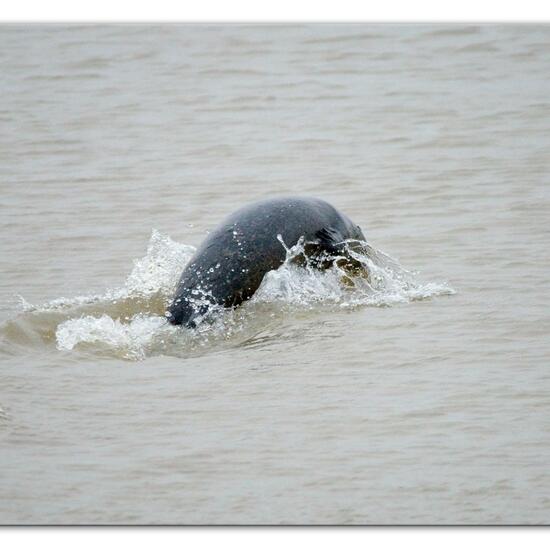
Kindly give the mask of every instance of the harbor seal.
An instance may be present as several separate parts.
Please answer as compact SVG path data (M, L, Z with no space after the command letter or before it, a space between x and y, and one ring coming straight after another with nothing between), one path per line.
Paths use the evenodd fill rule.
M227 217L202 243L183 271L173 299L166 313L169 323L195 328L213 306L234 307L251 297L259 287L266 273L281 266L287 257L287 250L303 240L305 252L297 257L297 261L308 262L316 268L325 269L337 261L339 266L352 270L360 267L349 251L361 249L365 239L361 228L327 202L316 198L302 197L283 197L264 200L245 206Z

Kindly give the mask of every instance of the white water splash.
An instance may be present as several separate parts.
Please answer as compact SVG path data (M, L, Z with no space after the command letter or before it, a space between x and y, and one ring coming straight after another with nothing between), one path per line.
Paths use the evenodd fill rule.
M143 258L134 261L134 266L124 285L124 291L131 295L139 294L144 295L160 292L164 294L172 292L179 279L183 269L195 252L195 247L179 243L153 229L146 254Z
M455 290L445 283L421 282L416 273L404 269L397 260L367 245L365 255L351 251L351 255L364 266L369 274L368 280L361 276L352 277L336 265L325 271L320 271L309 266L303 268L294 264L292 260L304 251L303 244L299 243L291 248L287 248L287 258L284 264L277 270L267 273L260 287L252 300L258 302L279 302L284 305L310 308L318 304L329 305L337 305L341 308L353 308L359 306L386 306L429 298L434 296L454 294ZM343 278L351 279L351 285L343 283Z
M270 317L293 310L324 310L334 308L356 308L360 306L386 306L455 293L446 283L421 282L417 274L403 268L398 261L370 246L366 246L366 254L353 253L354 258L369 272L369 278L351 276L336 266L322 272L309 266L299 267L293 260L305 250L302 241L291 248L286 247L287 259L279 269L267 273L260 287L251 300L235 310L225 310L210 324L204 323L193 331L169 325L163 317L181 273L195 251L194 247L177 242L153 229L145 257L136 261L123 286L113 289L108 289L102 294L60 298L39 306L29 304L21 298L23 309L37 314L54 311L58 316L54 330L58 350L69 351L78 348L102 351L129 359L142 359L153 353L180 353L183 346L188 349L213 341L229 341L252 325L258 325L257 316Z
M70 351L79 344L96 344L103 348L115 350L123 357L129 359L144 359L152 344L157 331L166 325L166 321L163 317L155 316L145 316L137 315L128 323L124 323L107 315L103 315L99 317L87 316L76 319L70 319L60 324L56 330L57 345L58 349Z

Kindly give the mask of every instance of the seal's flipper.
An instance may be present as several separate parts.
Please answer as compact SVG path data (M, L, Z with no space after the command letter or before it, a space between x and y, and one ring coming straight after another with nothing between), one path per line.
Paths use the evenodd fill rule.
M361 256L368 257L368 245L362 241L355 240L345 243L345 250L340 257L336 261L337 266L345 272L342 278L342 282L348 286L356 286L352 279L363 278L370 284L371 283L370 274L366 261L361 258Z
M342 282L346 285L351 287L355 286L354 279L359 278L365 278L370 284L370 273L365 262L361 260L361 256L367 256L368 246L365 241L354 239L340 239L339 241L333 242L332 247L336 257L334 262L344 273L342 276ZM323 231L325 239L330 235L333 240L336 237L335 232L327 231Z

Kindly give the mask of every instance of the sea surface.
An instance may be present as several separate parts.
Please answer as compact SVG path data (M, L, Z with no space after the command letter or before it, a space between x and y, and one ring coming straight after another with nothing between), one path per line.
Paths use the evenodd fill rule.
M289 24L285 25L26 25L0 26L0 524L550 524L550 25ZM310 195L328 200L362 226L369 244L372 281L344 284L335 269L320 273L288 263L267 275L251 302L194 331L167 325L164 314L180 272L202 240L227 214L254 200L279 195Z

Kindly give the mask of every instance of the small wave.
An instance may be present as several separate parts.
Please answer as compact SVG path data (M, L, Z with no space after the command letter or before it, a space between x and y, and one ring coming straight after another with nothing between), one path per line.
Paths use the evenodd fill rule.
M351 252L355 260L365 268L368 277L348 274L336 264L324 271L319 271L308 264L300 266L293 260L304 252L304 242L286 248L287 257L283 265L267 274L251 300L234 310L221 310L214 320L200 324L195 331L167 324L165 313L183 269L195 251L194 247L177 242L153 229L145 257L135 261L132 269L122 287L107 289L104 293L56 299L41 305L30 304L20 297L20 306L24 313L3 325L2 334L20 347L53 344L58 350L66 352L81 351L133 360L141 360L149 356L162 354L179 356L203 353L205 349L214 350L248 341L271 323L282 322L288 312L297 311L354 309L363 306L388 307L398 304L454 293L453 289L445 283L422 282L417 273L406 270L393 258L369 245L365 246L364 253Z
M379 40L388 39L387 35L381 33L365 32L363 33L349 34L334 36L327 36L320 38L310 38L303 41L304 44L325 44L349 42L360 42L368 40Z

